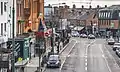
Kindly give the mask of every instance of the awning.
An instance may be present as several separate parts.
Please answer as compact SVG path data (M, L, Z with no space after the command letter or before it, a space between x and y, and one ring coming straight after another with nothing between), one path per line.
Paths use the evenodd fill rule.
M21 67L19 66L23 67L27 64L28 60L23 60L21 61L17 61L15 64L16 67Z
M73 29L75 30L79 30L79 31L83 29L85 27L78 26Z

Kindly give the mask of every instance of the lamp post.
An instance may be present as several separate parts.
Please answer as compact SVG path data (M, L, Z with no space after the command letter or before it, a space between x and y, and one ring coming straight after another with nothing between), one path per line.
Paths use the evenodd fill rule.
M15 28L14 24L15 25L14 21L15 17L14 19L15 15L15 10L14 5L15 1L13 0L13 7L12 12L13 16L12 20L13 24L12 25L12 40L13 38L12 43L12 60L11 58L12 62L11 60L12 66L12 72L15 72L15 58L14 53L15 45L14 32L14 26Z

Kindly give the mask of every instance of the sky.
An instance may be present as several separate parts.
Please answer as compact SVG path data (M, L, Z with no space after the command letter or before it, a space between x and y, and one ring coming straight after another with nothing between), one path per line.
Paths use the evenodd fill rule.
M81 8L82 5L84 5L84 7L88 8L90 5L90 4L87 4L91 2L91 4L92 7L94 8L98 6L97 5L101 6L102 7L106 6L105 5L109 6L114 5L120 5L120 0L45 0L44 3L45 1L45 6L47 6L49 4L54 4L51 6L58 6L59 3L61 3L65 2L67 6L68 4L71 8L73 5L74 4L75 4L77 8Z

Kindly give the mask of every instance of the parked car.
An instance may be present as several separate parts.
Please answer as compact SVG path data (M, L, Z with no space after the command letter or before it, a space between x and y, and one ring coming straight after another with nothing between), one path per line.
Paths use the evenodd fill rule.
M59 57L59 55L50 55L47 62L47 67L58 67L58 69L61 65L61 61Z
M114 51L116 51L116 49L120 47L120 43L114 43L113 48Z
M95 39L95 36L93 34L89 34L88 37L88 39Z
M80 34L80 37L83 38L87 38L87 35L85 34Z
M116 49L116 53L119 57L120 56L120 47Z
M79 37L79 33L75 31L71 33L72 37Z
M116 41L112 38L111 38L109 39L108 40L108 45L113 45L115 42Z

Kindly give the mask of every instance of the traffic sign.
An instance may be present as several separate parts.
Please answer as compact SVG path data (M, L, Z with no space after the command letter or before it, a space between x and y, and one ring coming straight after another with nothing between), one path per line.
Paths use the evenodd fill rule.
M111 26L111 28L114 28L114 23L112 21Z

